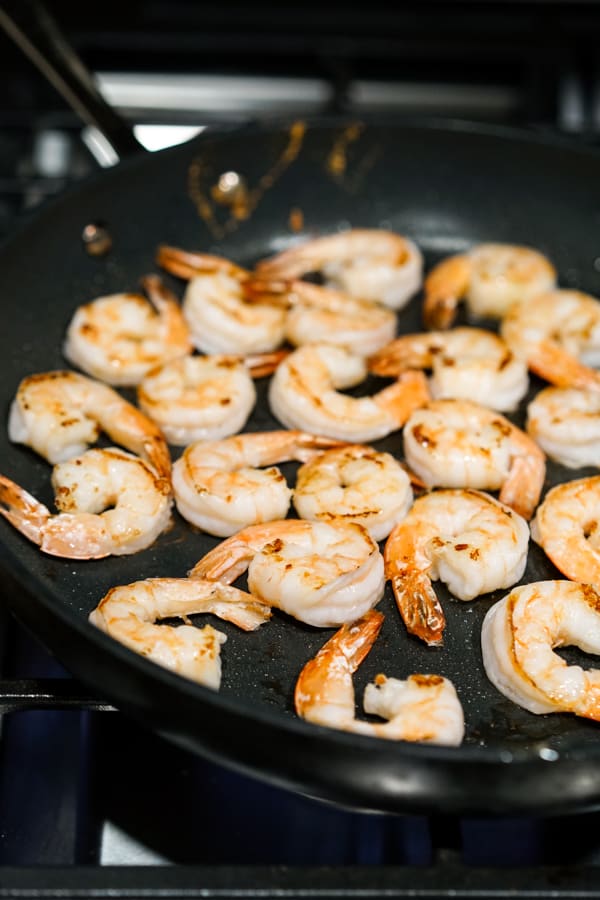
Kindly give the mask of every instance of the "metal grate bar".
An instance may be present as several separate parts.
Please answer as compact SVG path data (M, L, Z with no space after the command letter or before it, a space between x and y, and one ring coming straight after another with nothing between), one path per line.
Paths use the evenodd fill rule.
M469 869L459 866L426 868L389 866L383 867L261 867L192 866L159 868L119 866L115 867L87 868L83 867L3 868L0 889L0 898L60 898L64 900L71 898L193 898L278 898L282 900L330 900L334 898L374 898L418 898L451 900L492 900L531 900L582 898L597 898L600 885L600 871L554 868Z
M113 711L115 708L104 699L95 695L71 678L44 678L40 679L22 679L0 680L0 714L33 710Z

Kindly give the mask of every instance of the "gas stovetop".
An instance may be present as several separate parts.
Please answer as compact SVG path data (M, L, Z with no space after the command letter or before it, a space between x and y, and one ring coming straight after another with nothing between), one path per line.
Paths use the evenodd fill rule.
M103 698L76 683L11 617L2 621L0 781L0 897L312 897L583 897L600 895L600 813L545 819L483 819L369 815L334 808L223 768L172 745L110 708ZM137 137L151 150L170 145L205 127L232 126L272 116L330 114L457 117L571 134L577 141L596 142L600 131L600 96L595 53L600 11L595 3L422 3L387 12L378 4L353 11L325 3L313 12L289 6L276 12L260 5L207 9L204 4L146 2L111 10L112 5L74 10L64 2L48 4L97 76L102 92L136 128ZM5 42L3 99L0 103L0 238L10 234L28 211L113 159L99 135L82 125L13 46ZM0 596L15 587L2 582Z

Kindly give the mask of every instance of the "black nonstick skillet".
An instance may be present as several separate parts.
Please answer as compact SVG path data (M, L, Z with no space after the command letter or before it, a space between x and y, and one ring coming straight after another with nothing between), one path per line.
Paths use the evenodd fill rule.
M138 152L46 205L0 248L0 294L4 316L0 334L0 401L4 422L19 381L27 374L68 366L60 350L66 327L75 307L99 295L137 289L141 275L156 270L155 249L163 243L220 254L247 265L301 239L354 227L388 227L417 241L429 267L442 256L487 240L529 244L547 254L557 266L562 284L600 295L600 153L565 141L513 130L456 123L335 120L259 124L229 132L208 131L187 144L152 155ZM483 615L504 591L463 604L440 590L448 621L444 648L432 651L406 634L388 590L379 607L386 617L379 641L356 675L357 696L378 671L401 678L414 671L439 673L453 679L466 713L466 739L457 749L371 739L309 725L293 714L293 687L300 669L333 632L306 627L281 614L253 635L219 622L229 638L223 649L223 686L218 694L181 678L125 649L87 623L88 615L109 587L151 576L183 576L218 540L194 531L177 516L173 528L147 550L130 557L81 562L48 557L0 520L0 564L21 588L8 596L14 613L80 680L96 689L127 713L176 743L253 775L308 795L364 811L541 814L589 809L600 804L600 725L568 715L535 716L510 703L487 680L482 665L479 636ZM0 428L0 470L50 504L49 465L25 448L10 443L5 426ZM107 255L90 256L80 238L85 225L105 222L114 242ZM225 172L238 172L247 187L246 205L221 203L215 187ZM523 582L561 577L533 543ZM269 411L264 379L248 430L280 427ZM420 295L398 317L398 332L421 330ZM549 465L547 486L589 473ZM401 436L397 432L374 445L401 455ZM166 275L167 282L181 295L184 283ZM569 651L569 659L591 664L578 651ZM381 385L374 379L362 388L366 393ZM526 400L513 420L522 423ZM293 480L294 465L283 468ZM542 384L532 379L532 395Z

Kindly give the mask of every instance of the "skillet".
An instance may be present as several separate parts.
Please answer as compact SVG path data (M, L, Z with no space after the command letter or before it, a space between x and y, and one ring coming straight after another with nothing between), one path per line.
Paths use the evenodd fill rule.
M60 348L67 324L76 306L102 294L136 289L141 275L157 270L153 258L160 242L219 253L247 265L302 238L354 226L390 228L414 239L423 250L428 268L442 256L485 240L532 244L551 257L559 270L561 284L599 294L600 153L564 141L513 130L462 123L357 122L336 120L259 124L230 133L209 132L189 143L157 154L136 156L78 186L46 206L0 248L0 291L5 318L0 333L0 402L4 421L20 379L29 373L67 367ZM14 613L72 673L134 718L180 745L246 773L310 796L362 811L470 814L561 813L597 807L600 802L600 734L597 724L565 715L534 716L506 700L486 681L478 639L483 616L502 591L465 604L453 601L440 589L448 621L444 648L433 651L405 634L388 588L380 606L386 620L377 644L355 677L357 693L380 671L400 678L416 671L432 671L452 678L464 707L467 731L463 747L443 748L379 740L337 732L300 721L293 712L293 685L301 668L333 632L301 625L279 613L255 634L242 634L226 623L217 624L229 637L223 649L223 684L219 694L193 684L130 652L88 624L87 616L110 587L150 576L183 576L218 540L194 531L175 514L175 526L147 550L129 557L83 562L46 557L5 522L0 522L0 565L20 586L6 598ZM0 429L1 470L50 505L49 465L24 447L9 443L5 426ZM223 171L242 173L250 190L245 219L215 202L211 191ZM84 225L99 220L106 222L114 239L111 253L94 259L84 251L80 238ZM523 583L560 576L533 543ZM267 407L265 379L248 430L278 428ZM399 332L421 330L419 295L399 315ZM568 471L550 463L546 487L592 471ZM401 437L397 432L374 446L401 454ZM166 281L181 295L184 283L165 275ZM583 654L569 650L568 659L589 664ZM381 381L372 379L360 390L372 392ZM282 471L293 481L295 466L289 463ZM513 420L522 424L526 400ZM533 380L530 397L542 384Z

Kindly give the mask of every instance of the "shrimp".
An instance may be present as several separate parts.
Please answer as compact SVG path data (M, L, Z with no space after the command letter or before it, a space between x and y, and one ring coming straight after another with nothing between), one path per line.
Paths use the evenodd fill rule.
M434 267L425 279L423 316L426 328L443 329L450 327L455 317L459 301L464 297L469 311L473 316L502 318L513 304L522 302L555 286L557 275L554 265L540 252L525 246L495 243L483 243L476 246L466 253L447 257Z
M364 358L350 353L343 348L325 344L311 344L296 349L278 367L271 380L269 388L269 403L276 418L288 428L296 428L342 440L360 443L376 440L402 427L411 412L429 399L425 376L419 372L404 372L397 381L372 396L356 398L340 393L334 389L354 386L366 377L367 371Z
M397 325L396 316L393 311L374 302L353 297L349 294L296 279L289 282L272 282L250 281L245 288L250 296L278 298L289 307L286 322L286 338L293 346L300 346L308 343L321 342L342 346L352 352L364 355L374 353L393 339Z
M477 328L463 327L448 331L434 331L400 336L374 354L369 361L369 371L381 376L397 376L408 369L432 369L429 384L432 396L436 399L441 398L468 399L501 411L513 411L527 391L529 383L527 365L523 360L515 356L502 339L492 332Z
M405 517L413 501L413 493L409 477L399 462L389 453L379 452L368 446L360 445L350 445L345 447L326 450L314 459L306 463L298 470L293 495L293 504L299 516L304 519L328 521L341 517L346 521L356 522L364 526L374 540L379 541L387 537L393 526Z
M295 431L271 431L238 435L221 441L211 442L197 442L188 447L173 466L173 486L177 508L184 518L208 533L219 536L231 536L246 526L276 519L284 519L289 509L292 493L283 474L274 464L294 460L308 460L335 444L333 440Z
M597 391L572 388L549 387L540 391L528 405L526 430L550 458L569 468L577 468L587 466L600 467L600 395Z
M112 588L89 615L89 622L134 651L183 676L217 690L220 686L221 678L220 646L227 640L226 635L209 625L199 628L189 623L188 616L203 613L210 613L229 621L246 631L254 630L270 618L271 610L245 592L220 583L184 578L152 578ZM157 620L176 618L184 619L185 624L177 627L171 625L155 624Z
M355 717L355 696L352 677L373 646L383 623L383 615L373 609L354 622L343 625L302 669L296 683L294 699L297 714L311 723L379 738L449 745L461 744L464 734L464 715L454 687L450 681L438 675L413 674L403 681L380 674L365 689L363 703L365 711L388 720L384 723L362 721Z
M46 554L73 559L97 559L112 555L132 554L149 547L170 524L172 501L170 486L166 480L157 476L150 466L140 459L117 448L96 449L54 466L52 477L56 505L60 512L54 515L25 490L4 476L0 476L0 514Z
M395 310L402 308L421 287L423 263L422 254L414 242L394 232L381 229L350 229L339 233L306 241L258 263L255 270L258 278L268 280L291 280L312 272L322 272L327 285L341 290L355 297L380 303Z
M436 400L413 412L406 422L403 433L404 451L407 463L427 487L474 488L488 490L500 490L499 499L527 519L531 518L539 499L544 482L546 466L544 453L530 437L502 415L478 404L463 400Z
M100 431L105 431L110 439L149 462L161 476L170 479L171 458L165 437L156 424L109 386L74 372L57 370L28 376L21 381L10 409L8 425L9 438L14 442L25 444L53 464L65 461L83 452L87 446L96 440Z
M171 273L189 281L183 300L183 314L190 329L192 342L197 349L208 354L243 354L269 352L281 346L285 339L286 310L280 304L263 302L258 303L247 299L243 286L250 276L248 271L225 258L198 253L188 253L173 247L162 246L158 248L157 263Z
M514 352L526 359L530 369L537 375L557 386L600 390L600 374L593 367L600 366L600 303L594 296L573 290L556 290L544 293L510 310L502 322L501 331L503 337Z
M600 595L598 585L550 580L519 586L489 609L482 624L481 641L484 667L488 678L501 693L513 702L535 714L565 712L600 721L600 670L571 665L554 652L553 648L574 645L587 653L600 654Z
M592 583L600 583L600 475L579 479L558 485L549 491L538 508L531 526L532 539L542 547L545 553L559 570L571 580Z
M245 357L227 355L185 356L152 371L144 378L138 389L138 402L142 410L159 425L169 444L184 446L198 440L217 440L236 433L244 427L255 405L256 395L253 378L270 374L285 355L283 351L266 354L257 354Z
M338 521L327 523L288 519L250 526L225 540L203 557L190 572L190 576L231 583L244 572L248 572L248 588L254 596L304 623L319 627L334 627L357 618L380 602L384 591L384 575L383 558L376 543L360 525Z
M520 579L525 569L529 540L529 527L521 516L486 493L472 490L440 490L419 497L405 518L392 531L386 543L384 556L386 576L391 582L398 609L408 630L430 645L439 645L442 641L446 618L431 583L438 579L446 584L453 596L461 600L470 600L496 589L510 587Z
M68 361L89 375L114 386L135 386L153 368L189 353L192 348L189 331L176 298L162 283L157 276L149 275L141 280L149 299L138 293L124 293L102 296L78 308L69 323L63 347L63 353Z

